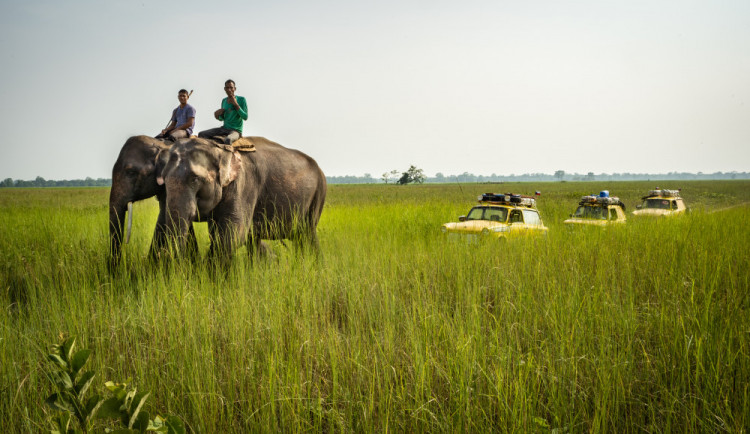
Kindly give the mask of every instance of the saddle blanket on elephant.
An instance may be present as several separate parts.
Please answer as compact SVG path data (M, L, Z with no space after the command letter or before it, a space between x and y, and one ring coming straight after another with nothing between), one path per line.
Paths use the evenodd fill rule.
M214 142L217 147L223 148L229 151L250 152L255 152L256 150L255 146L250 137L242 137L234 142L230 145L221 144L216 142Z
M254 143L252 142L251 138L247 137L243 137L232 143L233 149L237 151L244 152L255 152L256 150Z

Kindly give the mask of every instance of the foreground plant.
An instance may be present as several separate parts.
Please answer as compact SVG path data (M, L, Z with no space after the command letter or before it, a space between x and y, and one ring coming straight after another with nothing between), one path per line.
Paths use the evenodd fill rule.
M75 337L70 337L61 344L52 346L52 353L47 356L56 368L48 374L58 390L46 399L46 404L58 411L51 419L53 433L67 434L72 433L87 433L93 430L95 419L119 419L124 428L112 430L107 428L105 432L124 433L143 433L147 431L180 434L185 432L184 426L181 420L175 416L162 417L157 415L152 421L147 412L142 410L149 393L139 392L127 382L122 383L106 382L105 385L111 396L107 398L95 393L85 398L95 376L95 372L90 370L81 373L92 351L87 348L74 353ZM71 428L72 420L76 420L79 429Z

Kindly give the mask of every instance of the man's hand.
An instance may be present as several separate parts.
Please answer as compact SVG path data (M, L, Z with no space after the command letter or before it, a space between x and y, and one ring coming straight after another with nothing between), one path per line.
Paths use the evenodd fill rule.
M223 109L219 109L214 112L214 115L217 120L221 120L220 117L224 114L225 110Z
M239 105L234 94L230 95L227 98L228 103L238 108L239 110Z

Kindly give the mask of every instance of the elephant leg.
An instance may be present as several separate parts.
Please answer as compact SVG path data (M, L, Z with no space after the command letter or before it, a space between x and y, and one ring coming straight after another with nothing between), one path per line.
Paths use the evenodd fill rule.
M209 221L209 234L211 239L211 243L208 256L211 262L215 265L219 265L224 269L228 269L233 255L233 250L236 244L235 240L236 236L236 230L234 225L230 222L223 222Z
M167 248L168 244L166 221L166 211L165 213L166 206L164 198L159 198L159 205L160 209L155 228L151 244L149 250L149 258L152 260L158 260Z
M252 262L256 257L264 259L268 258L273 259L277 258L273 250L269 244L261 240L260 238L248 237L246 244L247 253L248 259Z
M153 260L158 260L163 252L166 248L167 244L167 238L164 223L157 221L152 240L149 250L149 258Z
M217 240L217 226L215 222L209 219L208 225L210 244L208 254L208 258L213 259L216 255L217 243L216 238Z

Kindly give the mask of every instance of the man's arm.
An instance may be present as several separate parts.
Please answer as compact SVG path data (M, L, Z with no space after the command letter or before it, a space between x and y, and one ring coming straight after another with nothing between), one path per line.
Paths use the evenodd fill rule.
M215 119L222 121L224 120L224 116L223 116L225 111L224 106L224 100L222 100L221 107L221 108L215 111L214 114Z
M246 101L244 97L232 95L233 96L227 97L227 102L235 108L238 112L240 116L243 120L247 120L248 118Z
M173 130L175 126L175 122L173 121L171 121L169 125L164 129L161 131L161 135L163 136L167 134Z
M240 115L242 119L246 121L248 118L246 99L243 97L238 97L238 110Z

